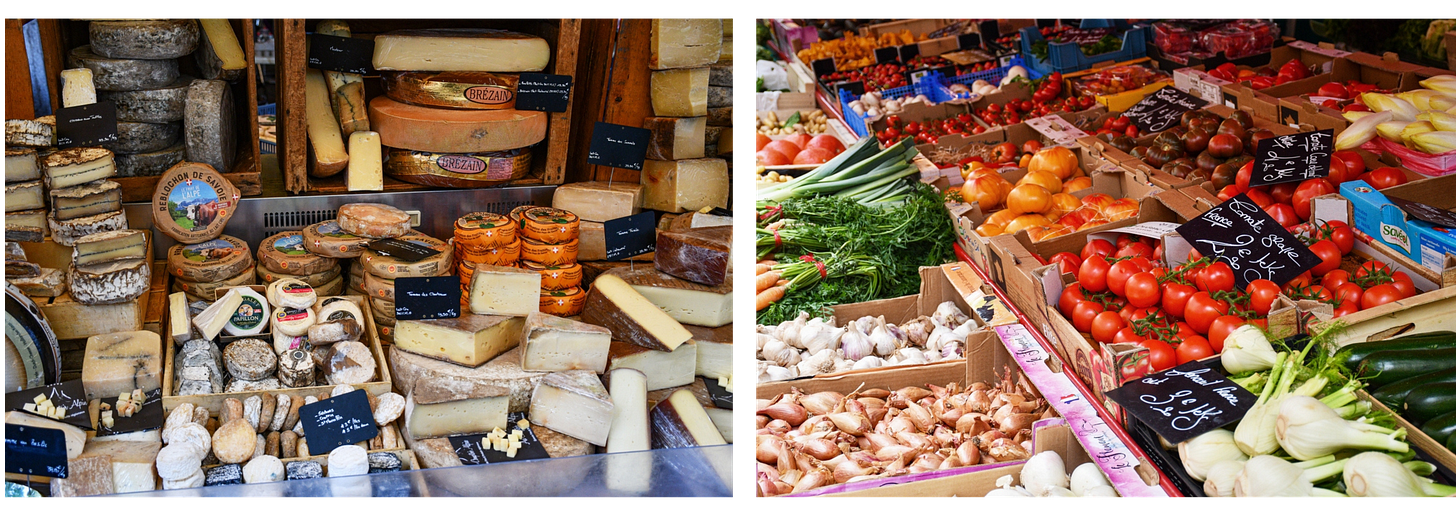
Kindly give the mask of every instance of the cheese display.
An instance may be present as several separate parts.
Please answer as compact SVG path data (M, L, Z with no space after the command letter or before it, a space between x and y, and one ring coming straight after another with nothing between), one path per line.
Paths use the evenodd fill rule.
M187 160L209 166L215 171L230 172L236 157L237 139L235 135L236 125L234 121L235 111L231 89L226 81L199 79L189 85L184 118Z
M676 321L636 291L618 276L604 275L597 278L587 296L582 321L606 327L612 331L614 338L647 348L671 351L688 340L692 335Z
M337 220L340 227L348 233L362 237L376 239L401 237L410 232L410 216L404 211L389 205L374 203L352 203L339 207Z
M428 379L416 384L409 390L404 411L405 426L413 439L486 432L507 426L510 391L506 388L442 379Z
M109 58L96 53L90 44L72 49L67 58L67 66L71 68L85 67L92 70L96 90L124 91L147 90L163 87L171 83L179 77L178 64L175 59L151 59Z
M162 348L159 334L151 331L135 331L91 336L86 343L81 375L87 398L98 399L116 396L120 393L129 393L136 389L141 389L145 392L160 388L162 377Z
M526 72L543 70L550 60L551 50L546 41L539 37L510 31L483 29L414 29L389 32L375 37L373 65L376 70L429 71L455 72L459 71Z
M728 378L733 377L732 340L732 324L722 326L714 328L684 325L693 336L689 342L697 346L697 355L695 368L697 376L716 379L721 377Z
M163 123L179 121L185 118L187 90L194 78L183 74L171 83L152 89L129 91L98 91L99 100L109 100L116 104L118 121L125 122Z
M349 136L349 152L350 158L347 168L347 187L349 191L383 191L383 178L382 153L379 141L379 134L372 131L356 131Z
M55 152L45 157L45 180L47 188L58 189L75 186L111 177L116 171L115 160L112 152L101 148L76 147Z
M708 285L720 285L725 281L731 269L732 226L719 226L676 231L658 231L654 265L660 271L681 278Z
M171 147L182 133L182 124L175 122L168 122L157 124L142 122L117 122L116 127L117 142L101 146L120 154L138 154L158 151ZM122 175L120 170L121 165L117 163L117 175Z
M57 479L50 485L52 495L58 497L71 497L105 495L114 493L112 463L110 458L106 456L92 456L69 460L67 464L68 477Z
M85 236L76 240L72 252L72 263L78 266L86 266L119 260L147 259L149 254L147 234L143 231L130 229L105 232Z
M200 33L197 21L189 20L95 20L88 23L88 34L92 49L97 54L111 58L144 59L151 60L174 59L192 53L198 45Z
M576 286L561 290L543 290L540 294L538 309L542 312L562 317L573 317L581 314L585 306L586 292Z
M612 183L597 181L586 182L566 184L558 187L553 194L552 207L572 213L583 221L591 221L599 223L640 213L641 195L642 189L641 185L626 183Z
M210 305L193 319L193 325L202 337L209 340L214 339L226 325L231 315L236 312L237 307L242 303L241 293L235 289L228 291L221 297Z
M396 320L394 347L405 351L469 367L477 367L520 344L523 321L522 317L510 317L467 314L455 319L413 320Z
M494 152L527 147L545 139L548 115L544 112L508 110L470 110L448 109L409 105L384 97L375 97L368 106L372 129L380 133L382 143L388 147L439 153L469 153Z
M597 374L590 371L575 370L550 373L545 376L532 394L529 415L532 424L540 425L599 446L605 446L613 417L613 403Z
M510 244L516 240L517 228L506 216L485 212L473 212L457 218L454 227L454 240L457 245L471 245L489 248L493 248Z
M180 280L199 283L214 282L237 277L249 268L254 266L255 262L246 242L231 236L224 235L220 238L192 244L178 244L169 248L167 254L167 265L169 273Z
M5 182L8 183L31 181L40 179L42 175L41 163L36 149L20 147L7 147L5 151L5 159L4 163L5 173Z
M521 212L521 225L519 233L524 242L537 241L547 244L560 244L569 242L577 238L579 223L579 217L570 211L561 209L541 207L533 207Z
M251 266L233 277L209 282L191 282L175 278L172 283L175 288L184 292L191 299L211 302L218 298L217 289L255 284L255 266Z
M48 120L6 120L5 125L6 146L15 145L37 147L46 147L55 145L55 126L53 116Z
M5 213L5 240L10 241L41 242L46 234L49 233L46 210L40 210L9 212Z
M184 162L172 167L160 177L152 198L152 211L155 229L183 244L197 244L218 238L227 223L235 213L241 195L238 189L213 167L200 163ZM234 246L248 254L246 244Z
M40 268L34 277L18 277L7 275L6 281L18 288L28 296L32 297L49 298L63 295L67 291L66 276L65 271L58 269Z
M82 457L109 457L111 465L112 492L120 494L155 490L157 486L153 465L162 445L156 442L100 441L87 442L82 452Z
M420 261L406 261L398 257L388 256L373 250L365 250L359 259L367 273L390 279L402 277L430 277L448 273L453 257L453 246L446 242L426 236L417 232L412 232L397 239L439 252Z
M338 122L331 108L331 97L328 86L321 71L310 68L306 73L305 82L305 103L307 118L307 129L311 160L310 174L321 177L327 177L344 170L348 161L348 153L345 146Z
M248 65L247 60L237 36L228 20L220 19L203 19L198 21L202 29L199 40L199 47L194 55L197 66L203 79L220 79L228 81L235 81L242 77Z
M132 300L146 292L150 285L151 273L147 260L123 260L88 266L71 265L68 270L69 292L72 298L81 303L90 305L113 304Z
M609 371L607 385L613 405L613 417L606 446L609 453L641 451L648 450L651 446L647 412L647 378L640 370L620 368Z
M10 211L22 211L46 208L46 198L41 180L22 183L7 184L5 188L5 210Z
M324 70L323 74L331 97L331 105L338 121L339 128L342 136L346 137L357 131L366 131L370 129L365 101L364 86L362 76L358 74L328 70ZM340 20L321 20L314 29L317 34L346 38L351 36L352 32L347 23Z
M466 366L406 351L398 345L390 347L387 360L396 385L400 386L401 392L407 395L414 384L422 378L439 378L457 380L481 385L496 386L508 389L511 394L509 409L512 413L528 410L531 393L546 373L525 371L522 367L521 349L516 346L520 340L517 334L517 340L509 341L509 350L478 366Z
M673 212L695 211L705 208L726 208L729 190L729 180L726 160L713 158L672 161L647 160L639 180L643 188L642 208Z
M473 279L471 280L468 304L471 312L477 314L492 315L525 316L538 310L533 298L541 291L541 274L524 269L481 264L475 266Z
M541 289L545 291L558 291L577 287L582 283L583 277L582 266L578 263L550 266L528 261L524 261L519 264L521 268L539 273L542 277Z
M724 21L712 19L653 19L651 29L651 53L648 67L655 70L704 66L718 61L724 45Z
M732 281L727 279L720 284L711 286L680 279L664 273L654 268L642 267L618 267L605 273L619 277L637 292L675 320L685 325L716 327L732 323Z
M336 220L330 220L307 226L302 231L305 246L309 251L322 256L336 258L353 258L361 256L370 240L345 231Z
M114 181L102 180L68 188L51 189L48 193L50 199L51 217L56 220L68 220L120 211L122 202L120 185ZM7 209L11 206L7 201Z
M257 262L274 274L282 274L294 276L306 276L333 271L329 279L338 275L338 260L312 253L305 247L303 234L298 231L283 231L266 238L260 243L257 254ZM278 278L265 280L270 284ZM259 278L263 278L262 272Z
M558 265L574 263L578 260L579 248L579 241L574 238L565 242L555 243L549 243L521 236L521 259L547 265ZM573 231L578 231L578 227L573 227Z
M514 109L519 76L508 74L500 74L485 72L453 72L389 72L383 74L385 94L394 100L415 105L468 109Z
M391 177L407 182L430 186L462 188L488 187L524 177L531 170L531 153L527 147L493 152L471 153L440 153L400 149L389 149L384 167L385 173Z
M187 146L182 140L173 145L156 151L131 154L116 154L117 177L157 176L187 159Z
M78 69L63 70L61 74L62 106L67 107L76 107L95 103L97 98L91 70L87 68L76 68Z
M607 370L608 350L611 345L611 332L605 328L543 313L537 311L526 318L522 332L520 345L523 369L529 371L550 371L583 370L601 373Z
M651 99L654 115L658 117L701 117L708 114L708 69L704 67L657 71L651 73L650 83Z
M47 223L50 235L55 242L67 246L73 245L77 239L92 234L128 228L127 220L123 212L118 210L113 212L66 220L58 220L54 218L48 218Z
M653 132L647 148L647 158L654 160L675 160L701 158L705 156L706 128L706 118L702 117L679 118L661 117L646 117L643 122L644 128Z
M647 390L657 390L686 385L692 383L696 374L697 346L690 341L679 346L673 351L654 350L615 340L611 345L609 352L607 370L632 369L642 372L647 378Z
M670 397L654 406L650 412L650 418L653 431L653 448L673 448L727 444L702 406L688 389L681 389L672 393Z

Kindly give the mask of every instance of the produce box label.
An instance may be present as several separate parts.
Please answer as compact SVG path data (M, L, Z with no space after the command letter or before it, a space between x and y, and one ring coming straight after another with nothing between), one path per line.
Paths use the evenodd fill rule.
M453 275L436 277L403 277L395 279L395 320L451 319L460 317L461 294L460 277Z
M1177 231L1179 225L1173 222L1157 221L1151 221L1127 227L1104 231L1091 235L1094 237L1101 237L1111 240L1115 242L1115 233L1123 233L1152 238L1160 238L1164 235L1171 232Z
M374 40L366 39L334 36L311 32L308 36L308 67L316 69L364 75L373 75L372 64L374 49Z
M551 458L535 434L532 428L528 427L523 429L518 426L518 422L526 417L525 412L516 412L508 415L508 424L502 429L507 434L503 440L508 440L511 433L515 430L521 430L522 434L518 441L520 446L512 456L496 449L490 442L487 434L458 435L449 437L452 448L463 465L495 464L505 462Z
M593 129L587 158L587 163L641 171L646 157L646 144L652 133L646 129L602 122L596 122Z
M618 260L655 251L656 235L655 211L646 211L635 215L604 221L604 235L606 251L606 260Z
M523 73L518 80L516 110L524 110L550 112L564 112L569 108L573 79L571 75L564 75L533 73Z
M1257 400L1257 396L1231 381L1207 364L1199 361L1191 361L1182 365L1129 382L1118 388L1107 391L1106 395L1169 442L1178 443L1214 430L1241 419Z
M1025 120L1026 124L1058 145L1071 147L1075 145L1076 140L1090 135L1063 119L1058 115L1049 115L1047 116Z
M1282 285L1320 263L1320 259L1295 237L1282 227L1247 196L1241 193L1177 228L1177 232L1204 256L1215 257L1228 263L1233 270L1236 284L1241 290L1255 279L1265 279Z
M348 393L305 405L299 409L299 416L308 440L309 450L314 455L326 455L337 447L372 440L379 432L369 406L367 394L362 390L355 390Z
M56 478L68 478L68 458L64 433L58 429L5 424L5 472L15 474Z
M1123 113L1144 134L1160 132L1176 126L1185 112L1200 109L1207 105L1207 101L1181 91L1170 85L1150 94Z
M1330 172L1330 162L1333 150L1333 130L1314 131L1263 139L1258 143L1254 157L1253 172L1249 183L1251 187L1301 181L1319 177L1327 177Z
M85 429L90 430L92 426L87 408L88 402L82 381L78 379L9 393L5 396L5 411L21 411L34 415L53 419ZM48 406L64 413L62 417L55 417L43 406Z
M86 105L62 108L56 111L56 139L57 147L62 148L89 146L96 146L119 142L116 106L113 101L106 100Z

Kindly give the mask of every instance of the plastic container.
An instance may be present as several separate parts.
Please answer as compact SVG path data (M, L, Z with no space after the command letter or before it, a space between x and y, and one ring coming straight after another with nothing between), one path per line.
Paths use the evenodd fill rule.
M1269 52L1279 37L1280 31L1278 25L1270 21L1260 20L1239 20L1201 31L1199 38L1203 49L1211 53L1223 52L1229 60Z
M1124 61L1147 56L1147 45L1151 37L1152 27L1147 25L1137 25L1119 34L1123 44L1119 50L1091 56L1084 56L1077 42L1048 43L1048 56L1046 60L1037 60L1030 51L1033 43L1045 40L1035 27L1022 28L1020 42L1021 54L1028 64L1027 69L1033 69L1042 74L1057 72L1065 73L1089 69L1095 64L1110 61Z
M984 80L997 85L1015 65L1027 69L1030 79L1039 79L1045 75L1028 66L1020 56L1013 56L1006 66L984 71L965 74L950 78L946 78L937 72L930 72L918 82L909 86L894 88L880 92L882 100L899 99L923 94L933 103L941 103L956 99L956 94L950 91L949 85L954 84L970 85L978 80ZM839 94L843 116L847 127L859 137L869 136L868 124L863 115L856 114L848 105L859 97L846 90L840 90Z
M1201 32L1225 22L1222 20L1198 20L1176 19L1159 21L1153 24L1154 45L1166 54L1174 54L1193 51L1202 50Z

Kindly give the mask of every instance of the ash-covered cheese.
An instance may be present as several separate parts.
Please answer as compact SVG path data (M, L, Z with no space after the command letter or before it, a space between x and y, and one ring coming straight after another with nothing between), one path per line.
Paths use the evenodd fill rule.
M73 49L69 54L67 63L70 68L84 67L92 70L97 90L122 91L146 90L164 87L176 80L179 76L178 65L176 59L144 59L110 58L97 54L90 44Z
M99 100L110 100L116 104L118 121L127 122L164 123L184 120L187 90L194 78L183 75L170 83L154 89L127 91L98 91Z
M67 220L48 219L51 236L56 243L67 246L74 246L77 239L88 235L129 228L123 211L116 211Z
M102 147L121 154L133 154L155 152L168 148L176 143L181 133L181 124L177 122L157 123L131 122L118 122L117 127L118 140L113 143L103 144Z
M161 387L162 367L162 348L159 334L151 331L132 331L91 336L87 341L82 369L82 379L88 399L98 399L112 397L138 389L148 392Z
M223 464L204 471L204 486L225 485L244 484L243 471L243 466L239 464Z
M272 377L277 367L278 357L269 344L261 340L249 338L236 341L228 345L223 352L223 362L228 372L236 379L258 381Z
M179 140L167 147L154 151L129 154L116 154L117 177L136 177L161 175L174 166L187 159L187 149L184 143Z
M111 457L103 456L90 456L69 460L67 464L67 477L53 480L50 486L52 496L59 497L72 497L114 494Z
M286 387L306 387L314 384L314 376L315 364L311 354L301 349L290 349L279 355L278 370L278 378Z
M287 480L311 479L322 477L323 467L318 461L297 461L288 463L285 466Z
M146 260L125 260L93 266L70 267L68 273L69 287L72 298L84 304L108 304L119 303L136 299L149 288L151 272Z
M402 468L402 463L395 454L386 452L368 453L369 472L371 474L376 473L398 471Z
M33 120L10 119L5 121L5 140L7 146L49 147L55 145L55 124L52 116L49 121L39 119Z
M114 181L102 180L67 188L53 189L48 192L51 203L51 216L57 220L67 220L121 211L121 186Z
M198 50L193 54L200 73L204 79L219 79L229 81L235 81L242 77L248 66L247 59L229 20L223 19L202 19Z
M187 156L189 161L203 163L220 172L231 172L236 155L237 138L235 136L234 109L231 89L226 81L198 79L189 86L185 116Z
M94 52L108 58L156 60L178 58L193 52L197 47L200 33L197 20L187 19L169 20L96 20L89 23L89 41Z
M32 181L40 179L42 175L41 163L38 154L35 149L22 147L7 147L5 151L5 159L4 163L6 183ZM15 211L8 208L7 211Z
M225 389L221 351L212 341L205 339L194 339L186 342L174 359L178 365L174 368L177 372L178 387L176 395L180 396L219 393Z

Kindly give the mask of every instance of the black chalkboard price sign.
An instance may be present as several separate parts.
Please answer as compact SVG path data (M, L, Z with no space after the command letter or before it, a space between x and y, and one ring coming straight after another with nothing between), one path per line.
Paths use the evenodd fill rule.
M298 411L308 442L310 452L315 455L327 454L337 447L367 441L378 435L379 431L375 424L366 393L360 389L348 393L305 405Z
M475 434L449 437L453 449L463 465L489 464L516 461L551 458L531 428L520 428L517 423L527 417L523 411L509 414L507 426L501 429L509 436L514 430L521 430L520 447L512 457L501 451L496 450L489 443L487 434Z
M115 103L108 100L80 106L62 108L56 111L56 133L57 147L62 148L85 146L96 146L119 142L118 127Z
M395 280L395 320L423 320L456 318L460 317L460 302L461 294L460 279L457 275L436 277L403 277Z
M1207 105L1207 101L1197 98L1169 85L1149 95L1123 113L1144 134L1163 131L1177 125L1183 113L1199 109Z
M1197 361L1191 361L1177 367L1147 376L1106 392L1107 396L1170 442L1177 443L1193 438L1241 419L1257 400L1257 396L1229 380L1210 365Z
M78 379L14 392L5 393L5 411L20 411L44 417L52 416L41 412L40 402L35 399L39 396L51 406L64 411L65 415L60 421L88 430L93 429L87 408L88 402L82 381Z
M519 78L517 92L516 109L521 110L552 112L565 112L570 105L570 97L573 79L571 75L562 75L535 73L522 73Z
M1266 279L1282 285L1320 262L1319 258L1295 237L1282 227L1245 194L1239 194L1177 228L1177 232L1204 256L1214 257L1228 263L1233 270L1237 286L1242 288L1255 279Z
M342 37L313 33L308 35L308 68L366 75L373 74L372 61L374 50L374 41L366 39Z
M64 433L58 429L5 424L5 471L8 473L56 478L68 478L68 458Z
M1456 228L1456 213L1429 205L1393 196L1387 195L1387 199L1407 214L1419 220L1435 225L1448 228Z
M875 53L876 63L880 63L895 62L899 61L900 57L898 48L892 46L875 49Z
M646 144L651 135L651 131L641 128L601 122L595 122L588 150L587 163L641 171L646 158Z
M1250 179L1250 187L1300 181L1329 175L1331 157L1333 150L1333 130L1322 130L1263 139L1258 143L1254 157L1253 172Z
M728 390L718 383L717 379L704 378L704 383L711 399L716 407L730 410L733 409L733 393Z
M607 260L619 260L655 251L656 233L655 212L647 211L635 215L604 221L604 235Z

